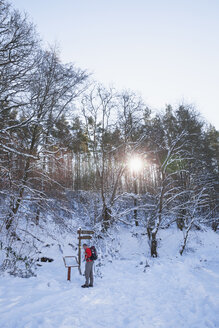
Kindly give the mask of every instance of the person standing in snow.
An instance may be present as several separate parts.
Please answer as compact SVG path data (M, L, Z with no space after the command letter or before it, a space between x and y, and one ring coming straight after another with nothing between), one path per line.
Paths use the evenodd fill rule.
M86 263L85 268L85 276L86 280L85 284L80 287L84 288L93 287L93 262L90 258L92 254L91 250L90 249L87 244L83 244L83 247L85 251L85 259Z

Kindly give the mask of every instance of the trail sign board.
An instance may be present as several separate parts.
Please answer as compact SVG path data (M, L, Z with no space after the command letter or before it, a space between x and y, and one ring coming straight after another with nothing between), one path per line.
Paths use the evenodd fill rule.
M94 231L88 230L80 230L80 229L76 232L79 234L94 234Z
M63 258L63 262L64 260L65 267L78 267L78 261L76 256L66 256L64 257Z
M78 267L80 273L81 273L78 261L76 256L66 256L64 257L63 258L64 264L67 269L68 267L67 280L70 281L71 279L71 268L74 267Z
M87 236L89 235L85 236L87 235L78 237L78 239L92 239L92 236Z

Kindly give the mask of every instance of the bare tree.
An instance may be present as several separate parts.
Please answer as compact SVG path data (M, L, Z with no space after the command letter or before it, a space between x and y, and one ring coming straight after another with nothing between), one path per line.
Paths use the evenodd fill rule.
M183 242L182 246L179 252L181 256L182 255L186 247L189 234L192 228L196 228L199 227L201 221L202 222L206 223L206 222L210 214L209 207L209 197L208 188L206 185L205 187L192 189L187 191L189 194L188 200L187 202L183 204L185 216L184 217L184 223L185 221L183 232L184 235ZM200 216L200 210L206 209L207 207L208 211L205 215L204 218Z
M179 163L186 159L187 157L186 153L183 148L186 141L186 132L180 133L171 144L165 142L165 138L164 140L163 149L161 143L160 147L155 152L157 160L158 166L158 184L155 189L154 199L155 209L148 223L147 229L150 242L151 252L151 256L157 257L157 234L161 226L164 216L168 214L170 205L180 193L179 187L175 185L175 181L174 177L179 173L181 169Z
M32 71L36 65L36 58L35 54L39 46L39 42L36 35L33 25L27 21L27 18L22 16L19 12L11 9L9 4L5 1L1 1L0 4L0 115L4 115L6 119L6 114L13 110L17 110L26 104L27 104L26 93L29 86L29 82L31 79ZM7 125L2 126L0 131L3 130L4 132L14 128L13 121L8 120ZM24 126L24 121L19 123Z
M40 51L38 54L38 65L29 84L29 101L22 113L24 117L31 117L31 121L22 129L20 129L19 134L22 139L22 146L18 145L24 150L20 154L25 154L24 159L24 165L21 179L16 192L17 196L11 202L10 213L6 224L7 230L12 225L13 218L17 213L21 203L26 188L32 184L27 185L30 178L32 181L41 175L41 179L45 179L47 171L43 165L43 159L53 154L49 150L52 144L51 135L51 130L55 123L63 112L69 109L73 101L80 93L83 90L85 78L87 77L85 73L68 65L64 65L60 63L55 51ZM41 172L42 167L44 170Z

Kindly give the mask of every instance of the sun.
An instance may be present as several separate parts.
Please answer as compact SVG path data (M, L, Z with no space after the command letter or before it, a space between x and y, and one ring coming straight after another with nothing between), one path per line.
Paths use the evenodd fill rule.
M142 159L136 156L134 157L129 159L128 164L128 166L130 170L131 171L135 173L137 173L142 170L143 167L143 163Z

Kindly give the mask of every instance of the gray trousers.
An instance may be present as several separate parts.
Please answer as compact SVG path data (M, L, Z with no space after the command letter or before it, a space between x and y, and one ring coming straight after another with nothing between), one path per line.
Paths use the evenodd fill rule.
M86 262L85 269L85 276L86 280L85 284L88 285L90 284L93 285L93 261L89 262ZM90 283L89 281L90 279Z

